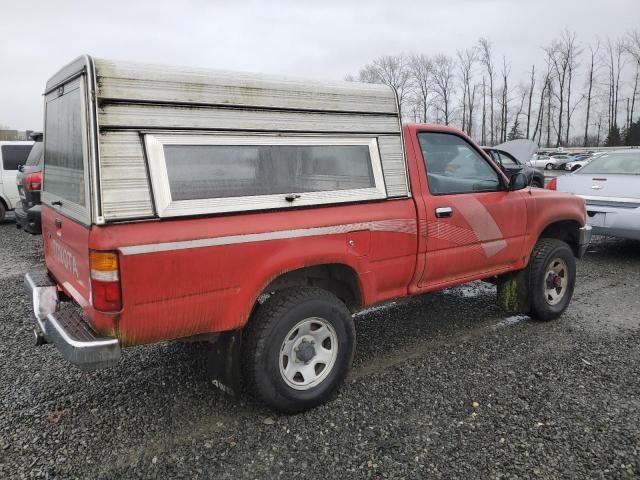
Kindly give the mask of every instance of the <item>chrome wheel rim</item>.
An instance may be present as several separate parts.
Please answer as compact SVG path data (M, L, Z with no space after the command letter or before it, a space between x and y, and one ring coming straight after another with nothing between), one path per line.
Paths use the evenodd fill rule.
M299 322L288 332L281 346L279 358L279 370L284 381L291 387L297 390L307 390L320 384L330 373L334 367L338 351L338 339L333 326L325 319L318 317L310 317Z
M549 305L556 305L563 299L566 293L569 280L569 271L566 262L560 258L554 258L549 264L544 279L543 288L545 299Z

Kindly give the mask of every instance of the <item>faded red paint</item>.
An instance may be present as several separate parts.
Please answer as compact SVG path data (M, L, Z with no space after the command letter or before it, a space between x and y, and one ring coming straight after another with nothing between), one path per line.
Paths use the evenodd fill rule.
M557 220L574 220L584 226L584 202L578 198L542 189L434 196L429 193L424 163L417 138L418 130L454 133L472 141L456 129L441 126L412 124L403 127L412 198L346 205L232 215L136 222L86 228L43 205L43 234L47 267L67 294L81 304L96 329L104 333L116 333L123 345L134 345L238 328L244 325L258 297L269 283L282 274L308 265L343 264L357 272L364 306L393 298L425 292L522 268L527 264L529 255L543 228ZM406 227L391 231L374 229L301 238L283 239L131 255L122 255L122 247L378 221L396 221ZM97 312L91 305L88 263L89 249L119 251L123 309L113 314ZM435 218L434 209L440 206L449 206L454 210L451 218ZM58 241L75 259L70 261L67 254L53 255L51 239ZM483 225L474 217L483 213L491 218ZM56 227L55 218L62 220L62 227ZM77 271L67 268L75 261ZM506 179L498 167L492 163L497 172Z

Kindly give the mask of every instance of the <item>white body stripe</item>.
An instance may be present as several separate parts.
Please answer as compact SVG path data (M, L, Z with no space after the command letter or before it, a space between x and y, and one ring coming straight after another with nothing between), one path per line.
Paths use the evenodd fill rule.
M341 234L362 230L394 232L417 235L416 219L394 219L377 221L308 228L238 235L160 243L126 246L119 249L123 255L132 255L177 250L199 248L274 240L309 237L322 235Z

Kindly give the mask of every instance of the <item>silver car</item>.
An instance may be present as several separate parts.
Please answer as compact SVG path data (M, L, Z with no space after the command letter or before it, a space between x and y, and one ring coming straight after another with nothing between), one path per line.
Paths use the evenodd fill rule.
M580 196L585 199L587 211L587 223L591 225L595 234L640 240L640 149L630 149L606 153L595 159L580 169L573 173L559 177L550 183L548 187Z

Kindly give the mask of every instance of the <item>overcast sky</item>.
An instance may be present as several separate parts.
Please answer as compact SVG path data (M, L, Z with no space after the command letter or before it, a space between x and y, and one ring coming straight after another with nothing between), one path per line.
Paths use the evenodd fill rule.
M591 41L595 35L617 37L640 24L640 0L494 0L400 1L396 0L342 1L271 0L230 2L197 0L188 1L52 0L0 0L0 125L23 129L42 129L42 94L46 80L62 66L82 53L107 58L292 75L316 78L342 79L379 55L402 53L450 54L474 44L479 37L487 37L493 44L496 55L506 54L516 78L542 57L541 48L567 28L577 33L579 40Z

